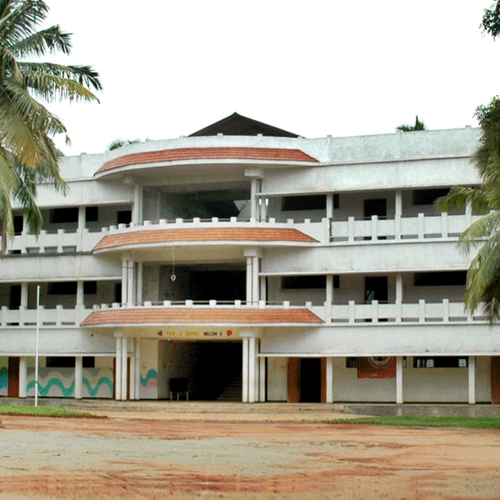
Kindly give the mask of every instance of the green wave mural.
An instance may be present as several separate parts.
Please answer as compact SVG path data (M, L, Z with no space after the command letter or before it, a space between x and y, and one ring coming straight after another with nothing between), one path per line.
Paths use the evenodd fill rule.
M8 392L8 369L4 367L5 368L0 368L0 395L6 396Z
M152 369L150 369L147 373L145 377L143 378L141 374L141 385L144 387L146 387L151 379L154 379L152 380L157 381L158 375L156 370Z
M39 390L38 394L41 396L47 396L49 393L52 387L56 386L60 391L63 397L71 397L74 395L74 391L75 385L74 381L68 386L70 387L65 387L63 381L57 378L52 378L47 381L45 385L39 382ZM27 385L27 391L35 390L35 381L31 380Z
M91 382L84 376L82 382L86 386L88 393L91 398L96 398L103 387L104 386L108 386L111 396L113 393L113 381L108 377L102 377L97 380L94 387L92 387Z

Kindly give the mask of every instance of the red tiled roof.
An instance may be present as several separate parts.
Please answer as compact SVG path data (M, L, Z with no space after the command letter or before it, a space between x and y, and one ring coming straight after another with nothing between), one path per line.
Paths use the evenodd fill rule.
M239 308L217 307L212 308L206 307L175 307L155 308L106 309L93 312L82 322L81 326L92 326L96 327L124 325L202 324L264 324L268 323L277 324L288 324L293 323L304 324L323 324L322 320L307 308L261 308L243 306Z
M255 160L262 160L296 162L318 162L318 160L298 149L268 148L236 147L205 147L203 148L182 148L138 153L130 154L116 158L105 163L96 173L97 174L122 167L151 163L207 159L211 160L222 159Z
M280 241L289 242L318 243L315 239L293 228L229 228L199 228L165 229L143 230L107 235L103 237L92 251L96 251L131 245L142 245L175 242L242 241L265 242L276 242Z

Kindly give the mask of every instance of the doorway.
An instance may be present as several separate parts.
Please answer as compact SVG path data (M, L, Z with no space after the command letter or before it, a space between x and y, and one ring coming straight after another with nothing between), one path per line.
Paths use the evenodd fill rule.
M20 357L9 357L8 368L8 397L15 398L19 398L19 381Z

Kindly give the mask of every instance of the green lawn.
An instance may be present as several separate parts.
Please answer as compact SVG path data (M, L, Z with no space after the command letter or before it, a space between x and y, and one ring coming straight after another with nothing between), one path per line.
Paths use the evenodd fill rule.
M7 405L0 405L0 415L10 415L33 416L53 417L74 418L97 418L96 416L86 412L76 411L58 407L42 406L37 406L39 407L24 405L9 404Z
M452 416L434 417L402 416L389 416L387 417L363 417L351 419L339 419L327 420L326 422L332 424L363 424L383 426L429 427L467 428L474 429L500 429L500 417L456 417Z

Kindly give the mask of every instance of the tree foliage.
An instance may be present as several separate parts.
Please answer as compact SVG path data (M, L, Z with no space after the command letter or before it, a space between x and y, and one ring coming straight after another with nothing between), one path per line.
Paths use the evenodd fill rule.
M20 201L26 212L32 230L39 231L41 224L40 213L35 203L36 181L51 181L58 189L64 189L65 184L59 173L58 160L60 154L52 139L60 133L70 142L66 128L59 118L49 111L45 105L58 100L79 101L97 101L95 91L102 90L97 72L89 66L74 66L35 61L45 55L58 53L69 54L71 50L71 35L60 30L59 25L37 30L48 14L49 9L44 0L0 0L0 216L2 227L2 244L5 252L6 236L12 229L12 197ZM33 57L35 62L27 60Z
M498 0L488 9L485 8L481 25L482 30L490 35L495 39L496 37L500 35L500 0Z
M420 121L417 114L414 125L406 124L399 125L396 129L405 132L417 131L426 130L427 128L424 122Z
M467 309L473 313L481 303L484 312L492 323L500 318L500 98L494 97L488 105L478 106L475 115L479 122L482 133L479 145L472 159L481 179L481 185L477 188L454 186L447 195L437 200L437 206L440 211L447 211L453 207L465 208L470 203L473 210L480 213L489 212L473 223L459 238L459 247L466 255L477 248L477 253L470 266L467 275L464 299Z

